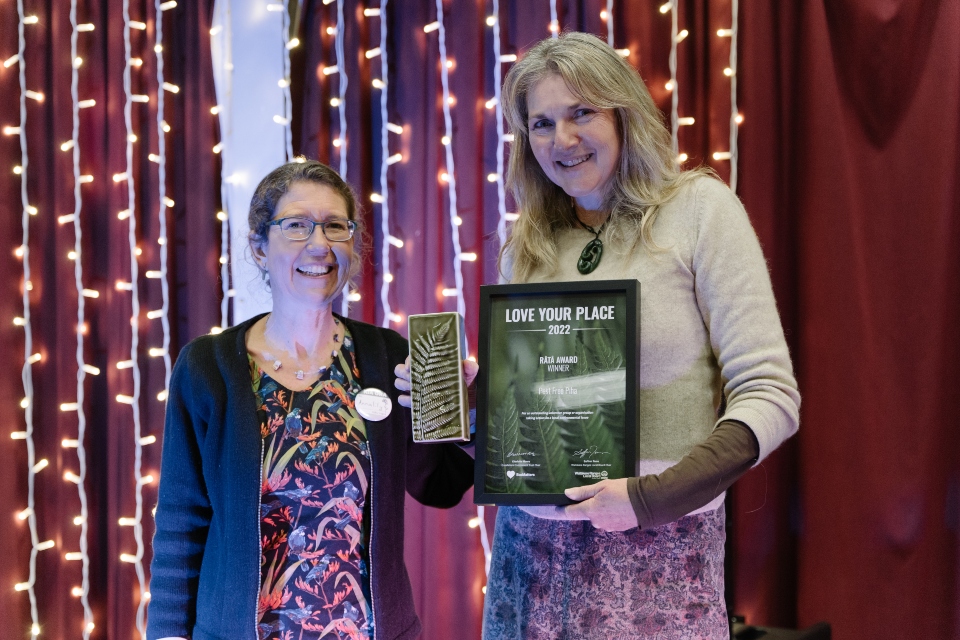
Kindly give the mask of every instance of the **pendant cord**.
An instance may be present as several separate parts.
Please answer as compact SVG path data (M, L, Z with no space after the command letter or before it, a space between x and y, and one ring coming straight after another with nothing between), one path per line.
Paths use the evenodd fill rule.
M606 221L602 224L598 230L594 230L592 227L587 225L580 220L579 217L576 217L577 222L584 228L595 235L595 239L599 240L599 236L603 231L605 227Z

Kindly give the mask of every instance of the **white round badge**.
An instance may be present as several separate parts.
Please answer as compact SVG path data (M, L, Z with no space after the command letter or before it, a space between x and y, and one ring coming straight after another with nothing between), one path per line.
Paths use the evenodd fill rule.
M392 410L392 401L386 393L376 388L371 388L362 389L355 398L355 407L357 411L363 418L373 421L379 421L384 419L389 416Z

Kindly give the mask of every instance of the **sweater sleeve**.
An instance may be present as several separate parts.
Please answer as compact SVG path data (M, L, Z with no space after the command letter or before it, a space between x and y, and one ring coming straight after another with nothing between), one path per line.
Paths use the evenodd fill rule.
M759 455L759 447L751 430L740 423L724 420L704 442L696 446L678 463L659 474L642 476L628 479L628 494L640 528L649 528L672 522L706 505L723 493L738 479L749 470Z
M206 395L197 382L198 350L193 343L182 349L173 372L166 410L156 522L151 569L151 600L149 606L148 638L189 637L196 621L196 602L200 570L212 513L202 472L201 452L205 430L202 407ZM209 366L213 366L213 355L209 354Z
M695 292L702 317L709 332L711 346L720 368L727 409L717 422L732 420L746 424L757 438L760 462L798 429L800 397L774 298L770 279L758 239L741 204L734 194L718 180L704 179L698 182L697 226L692 265L695 278Z

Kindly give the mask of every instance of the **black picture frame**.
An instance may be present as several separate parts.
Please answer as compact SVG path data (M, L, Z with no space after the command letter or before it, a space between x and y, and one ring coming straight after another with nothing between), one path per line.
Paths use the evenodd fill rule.
M633 280L606 280L598 281L489 285L481 286L477 394L474 503L480 504L511 505L571 505L558 483L541 477L574 479L569 486L635 475L636 437L639 420L640 322L640 282ZM615 445L608 464L586 459L592 450L580 447L592 434L600 434L602 442ZM544 354L551 342L585 355L584 359ZM619 400L602 400L600 395L606 388L617 390L623 375L622 422L619 418ZM583 461L611 468L611 472L581 470ZM623 310L606 312L613 317L605 320L590 316L603 307ZM588 390L576 398L556 398L551 394L580 393L577 388ZM539 422L533 430L541 440L526 438L531 432L530 421ZM519 481L513 467L532 472ZM583 411L566 410L568 402L579 403ZM514 464L508 457L517 456L530 467ZM582 385L602 377L611 383ZM567 457L568 475L559 460ZM612 301L615 305L595 305L596 301ZM588 363L602 361L597 371ZM533 411L553 402L547 411ZM554 374L550 379L530 380L549 376L545 369ZM557 386L568 381L578 381L567 387ZM565 332L571 337L557 336L553 331ZM574 365L554 365L555 359ZM600 399L596 403L582 404L592 398ZM577 375L566 376L571 366ZM612 368L619 357L622 367ZM530 462L539 455L543 463ZM503 311L503 319L493 317ZM528 359L538 358L534 366ZM536 469L545 466L551 471Z

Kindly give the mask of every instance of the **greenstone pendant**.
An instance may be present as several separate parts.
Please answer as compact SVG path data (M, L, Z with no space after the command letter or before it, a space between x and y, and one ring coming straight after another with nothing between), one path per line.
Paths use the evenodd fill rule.
M579 272L584 275L591 273L596 269L601 259L603 250L603 243L599 238L595 238L586 245L581 253L577 266Z

